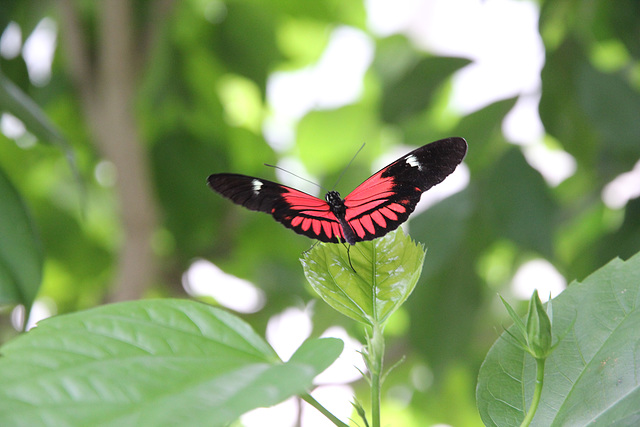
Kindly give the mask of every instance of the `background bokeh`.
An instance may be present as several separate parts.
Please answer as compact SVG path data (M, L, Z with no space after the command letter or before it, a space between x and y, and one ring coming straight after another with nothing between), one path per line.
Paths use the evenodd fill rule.
M383 390L383 420L386 425L481 425L474 403L475 378L481 362L506 318L496 293L517 304L538 287L542 296L559 293L570 281L580 280L614 257L628 258L640 248L640 3L634 0L578 2L567 0L532 1L504 0L301 1L280 0L36 1L2 0L0 10L0 75L4 100L0 99L0 167L25 200L41 241L45 258L42 284L30 321L124 299L172 296L198 298L237 312L268 338L281 355L290 354L304 337L328 334L348 340L351 358L339 374L325 378L317 391L319 400L338 398L337 409L349 415L352 395L366 402L365 383L348 367L359 363L356 351L364 336L361 328L315 299L304 279L299 257L313 242L286 229L266 215L241 209L208 190L204 179L214 172L235 172L276 180L319 195L318 187L263 165L273 163L330 189L362 143L367 143L335 188L345 195L378 168L413 148L446 136L463 136L469 143L468 156L455 174L426 195L405 229L429 249L421 280L402 310L393 316L387 329L387 367L405 358L388 377ZM7 97L8 79L40 106L65 140L54 141L30 118L13 109ZM269 413L262 410L242 418L244 425L295 424L300 406L294 400ZM1 339L11 337L10 310L2 311ZM312 417L305 409L302 425L323 425Z

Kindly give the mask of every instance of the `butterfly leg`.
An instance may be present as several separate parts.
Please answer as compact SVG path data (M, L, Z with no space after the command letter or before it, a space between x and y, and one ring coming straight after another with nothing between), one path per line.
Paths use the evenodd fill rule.
M304 251L303 252L304 256L305 255L311 251L318 243L321 243L318 241L316 241L310 248Z
M350 255L350 251L351 245L344 244L346 245L343 246L346 246L348 259L349 264L352 270L357 274L357 272L353 266L351 262Z

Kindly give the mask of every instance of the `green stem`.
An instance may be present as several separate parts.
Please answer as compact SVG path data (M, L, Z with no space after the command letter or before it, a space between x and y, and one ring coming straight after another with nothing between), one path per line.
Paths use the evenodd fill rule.
M341 421L325 408L316 400L309 394L305 394L299 397L303 398L302 399L315 408L324 415L338 427L350 427Z
M371 396L372 418L372 427L380 427L381 423L380 416L381 390L381 378L385 345L383 336L382 325L375 323L372 328L372 335L369 344L368 353L371 384Z
M540 401L543 385L545 364L546 358L536 358L536 380L534 392L532 401L530 406L522 423L521 422L521 427L525 427L529 426L534 416Z
M28 324L29 318L31 314L32 305L30 304L25 304L24 307L24 315L21 327L21 332L23 333L27 332L27 328L26 330Z

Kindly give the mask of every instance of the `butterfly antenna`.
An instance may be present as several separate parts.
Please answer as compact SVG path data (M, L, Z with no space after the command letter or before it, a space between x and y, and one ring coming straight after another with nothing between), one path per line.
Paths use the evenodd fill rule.
M312 181L295 174L294 173L276 165L272 165L270 164L264 163L265 166L274 168L282 171L298 178L304 181L314 185L326 192L328 192L328 190L323 187L315 182Z
M363 143L361 147L360 147L352 158L347 165L343 170L333 187L333 189L335 189L342 178L357 156L364 147L366 143Z

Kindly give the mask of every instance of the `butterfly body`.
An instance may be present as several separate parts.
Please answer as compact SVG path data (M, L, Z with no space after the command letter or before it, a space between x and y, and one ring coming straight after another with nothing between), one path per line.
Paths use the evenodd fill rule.
M343 199L337 191L328 191L324 200L292 188L270 181L238 174L213 174L208 177L208 184L216 192L249 209L271 214L276 220L297 233L326 242L354 244L359 241L372 240L393 230L406 221L420 199L422 193L443 180L455 169L465 156L467 147L466 141L461 138L447 138L423 146L407 154L374 174Z
M347 210L345 202L337 191L330 191L325 195L325 199L337 220L340 225L343 237L346 242L352 245L358 240L353 230L348 223L345 218Z

